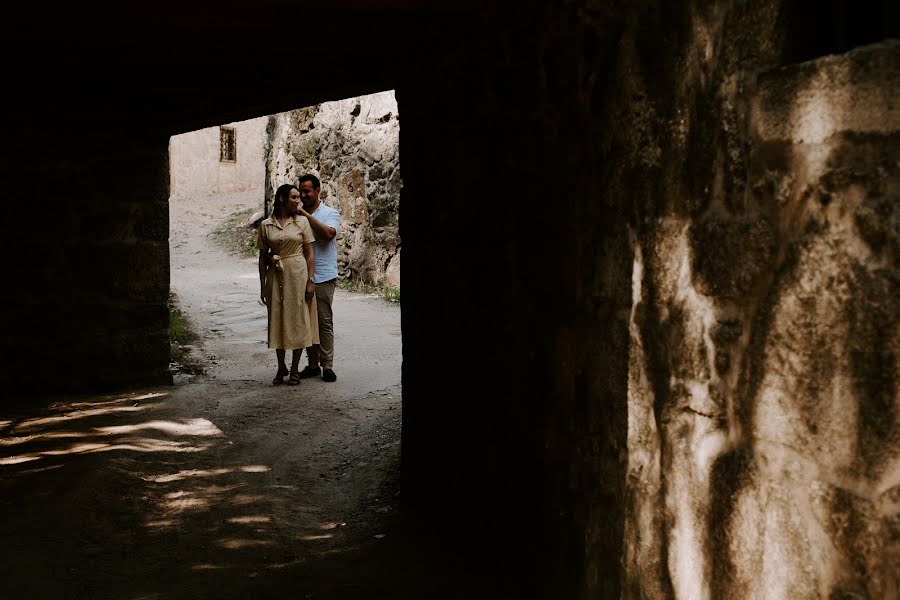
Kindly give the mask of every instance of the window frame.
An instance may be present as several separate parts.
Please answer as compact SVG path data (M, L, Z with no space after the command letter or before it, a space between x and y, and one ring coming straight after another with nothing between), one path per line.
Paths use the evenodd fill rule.
M233 127L220 126L219 138L220 142L220 162L227 163L237 163L237 150L236 129ZM226 140L230 137L231 142L230 147L231 153L228 152L229 148Z

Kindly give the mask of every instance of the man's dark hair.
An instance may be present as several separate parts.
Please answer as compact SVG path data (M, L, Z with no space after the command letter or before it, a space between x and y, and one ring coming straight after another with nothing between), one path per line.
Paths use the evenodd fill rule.
M307 181L311 182L314 189L320 189L320 182L318 178L314 175L310 174L305 174L298 179L298 186Z

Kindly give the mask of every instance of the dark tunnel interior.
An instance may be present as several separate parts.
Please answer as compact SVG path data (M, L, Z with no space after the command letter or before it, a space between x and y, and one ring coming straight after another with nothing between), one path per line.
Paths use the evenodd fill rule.
M168 136L198 128L393 88L402 118L403 191L400 230L404 247L402 484L406 508L453 548L461 530L479 538L465 550L471 568L501 573L527 598L821 597L896 597L900 592L897 371L900 228L900 49L897 6L884 0L852 2L605 0L490 2L353 1L165 2L136 6L107 2L12 4L3 22L4 114L2 167L10 240L2 305L4 397L27 403L35 395L168 385Z

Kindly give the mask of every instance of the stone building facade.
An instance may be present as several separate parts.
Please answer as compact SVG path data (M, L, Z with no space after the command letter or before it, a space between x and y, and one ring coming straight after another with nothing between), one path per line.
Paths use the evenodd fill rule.
M253 119L226 124L172 136L169 143L170 161L170 198L175 199L207 197L216 194L227 194L243 192L258 192L262 204L265 173L263 158L264 140L267 117L258 117Z
M303 173L312 173L320 178L322 186L321 201L341 211L342 229L338 239L340 276L351 281L395 287L400 287L400 265L399 204L402 185L399 160L399 116L394 91L380 93L332 102L273 115L268 120L265 158L266 180L269 195L282 183L295 182Z

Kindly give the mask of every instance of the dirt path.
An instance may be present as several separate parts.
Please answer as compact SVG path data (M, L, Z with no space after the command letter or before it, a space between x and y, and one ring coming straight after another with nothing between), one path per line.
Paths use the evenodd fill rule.
M207 234L227 215L254 202L255 197L237 196L171 204L172 287L203 338L199 352L208 369L206 376L188 383L131 394L49 400L0 415L0 536L5 550L0 572L0 598L370 598L431 597L413 552L396 528L400 426L400 309L381 300L338 291L335 301L337 383L306 380L299 386L271 386L275 353L265 348L265 308L258 304L256 262L232 258L212 246ZM409 571L398 576L398 561Z
M171 201L170 206L171 286L180 299L182 307L204 334L204 351L212 365L210 373L216 381L270 381L275 372L274 353L265 347L266 309L258 303L259 287L256 261L252 259L235 259L213 246L207 235L229 214L257 204L257 195L238 194L201 201ZM400 382L400 308L373 297L348 293L338 289L335 297L336 371L340 379L333 386L319 383L290 390L291 396L324 395L334 401L342 402L377 391L398 386Z

